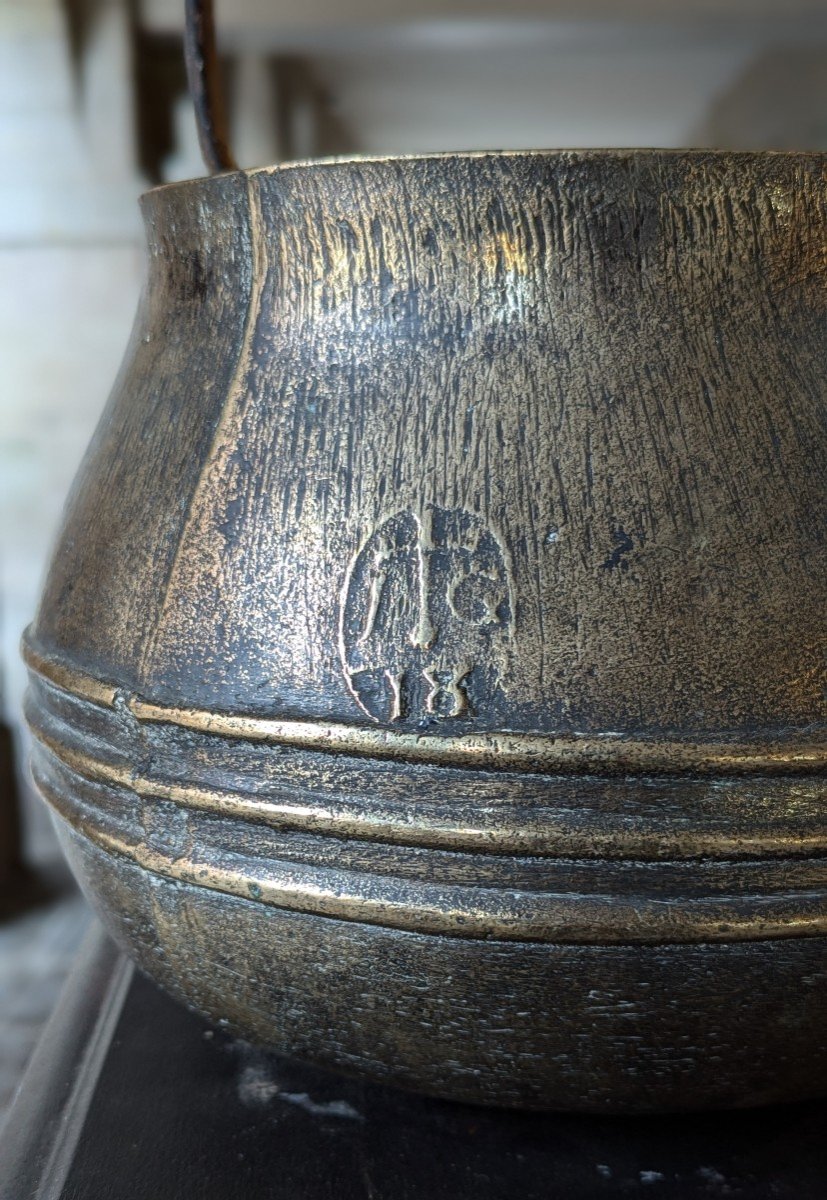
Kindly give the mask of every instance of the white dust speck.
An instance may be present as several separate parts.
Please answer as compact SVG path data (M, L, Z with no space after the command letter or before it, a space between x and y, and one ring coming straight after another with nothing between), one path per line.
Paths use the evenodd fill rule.
M718 1185L726 1184L726 1177L714 1168L710 1167L702 1167L697 1170L696 1174L704 1181L711 1184Z
M362 1114L346 1101L338 1100L323 1102L315 1102L305 1093L291 1093L279 1092L278 1098L294 1105L313 1115L326 1116L332 1116L345 1119L364 1120Z
M259 1107L266 1105L275 1096L279 1093L279 1084L259 1065L247 1065L242 1071L239 1079L238 1088L239 1099L248 1106Z
M264 1107L275 1099L295 1106L313 1115L363 1121L363 1115L345 1100L337 1100L316 1102L306 1093L291 1093L282 1091L278 1082L269 1072L264 1064L252 1064L244 1067L239 1078L238 1089L239 1099L246 1105L252 1107Z

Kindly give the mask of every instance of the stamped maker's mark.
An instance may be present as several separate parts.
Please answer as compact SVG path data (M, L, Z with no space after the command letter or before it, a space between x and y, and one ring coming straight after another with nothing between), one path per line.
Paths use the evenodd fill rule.
M464 510L427 505L421 512L403 511L388 518L374 531L353 560L343 590L340 617L340 653L348 688L364 712L376 721L470 716L498 684L513 618L508 559L501 542L480 517Z

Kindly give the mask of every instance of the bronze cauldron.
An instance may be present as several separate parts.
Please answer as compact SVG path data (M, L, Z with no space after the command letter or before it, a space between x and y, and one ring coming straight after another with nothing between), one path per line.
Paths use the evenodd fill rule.
M512 1106L631 1110L741 1105L815 1095L827 1084L827 815L825 811L825 156L644 151L478 154L315 163L249 171L163 187L144 196L150 275L123 370L71 496L38 616L26 638L36 780L53 807L74 869L110 930L156 980L204 1014L285 1053L447 1097Z

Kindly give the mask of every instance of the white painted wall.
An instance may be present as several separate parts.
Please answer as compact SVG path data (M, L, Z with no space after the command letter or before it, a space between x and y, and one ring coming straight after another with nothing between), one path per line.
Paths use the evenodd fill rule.
M18 652L20 633L33 614L47 551L72 477L106 398L128 335L141 277L140 233L135 198L137 188L129 138L129 113L123 109L127 93L118 79L124 74L120 5L104 10L98 31L101 41L100 76L93 85L95 121L86 121L74 84L58 0L4 0L0 8L0 664L5 713L18 728L25 678ZM51 849L51 833L39 804L27 806L29 842L39 856Z

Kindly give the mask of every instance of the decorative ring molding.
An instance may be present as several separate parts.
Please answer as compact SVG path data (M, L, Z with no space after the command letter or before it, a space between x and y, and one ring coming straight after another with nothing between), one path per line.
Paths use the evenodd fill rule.
M176 856L143 841L133 841L106 827L54 786L42 771L36 770L36 781L60 817L82 836L108 854L128 859L149 873L275 908L423 934L495 941L590 945L669 944L754 941L827 935L827 894L824 890L792 892L778 896L752 895L672 900L639 896L619 898L611 895L557 894L422 883L364 873L267 860L246 859L244 870L230 868L193 849Z
M450 736L412 733L333 721L301 720L215 712L198 708L163 705L127 692L38 651L24 635L23 655L30 670L78 698L112 708L118 698L137 721L163 723L207 734L251 741L268 742L322 752L440 765L549 774L662 775L802 775L822 773L827 765L827 748L813 739L811 729L764 744L740 740L714 742L637 739L610 733L599 735L556 735L507 731L463 734Z

